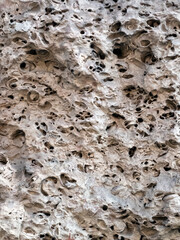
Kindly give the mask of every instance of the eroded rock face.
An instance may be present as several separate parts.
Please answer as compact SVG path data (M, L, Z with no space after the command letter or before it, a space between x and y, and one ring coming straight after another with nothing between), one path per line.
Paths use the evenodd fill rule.
M69 233L77 240L153 240L180 240L180 135L179 124L180 96L179 61L180 1L150 0L123 1L117 0L13 0L0 0L0 78L0 208L0 239L5 240L64 240L68 238Z

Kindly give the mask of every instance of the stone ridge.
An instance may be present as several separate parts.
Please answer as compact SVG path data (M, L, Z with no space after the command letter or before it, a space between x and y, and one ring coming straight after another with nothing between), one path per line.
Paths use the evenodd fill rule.
M180 240L180 103L180 0L170 0L0 0L0 207L0 240L64 240L71 237L78 240Z

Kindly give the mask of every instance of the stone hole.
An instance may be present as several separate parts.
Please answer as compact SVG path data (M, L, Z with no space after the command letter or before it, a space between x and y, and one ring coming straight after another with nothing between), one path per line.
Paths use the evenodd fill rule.
M130 147L128 154L129 152L129 157L133 157L137 148L134 146L131 148Z
M70 177L66 174L62 173L60 176L60 179L62 183L62 185L69 189L72 189L76 187L77 186L76 181L76 180Z
M35 91L31 91L29 92L28 92L27 96L27 100L30 102L37 102L39 98L39 93Z
M25 137L25 132L22 130L18 129L14 132L13 132L11 136L13 140L19 137Z
M118 21L114 23L110 26L111 31L114 32L119 31L121 26L121 22L119 21Z
M160 20L156 19L151 19L147 21L147 24L151 27L156 27L160 25Z
M47 147L50 151L51 152L53 152L54 148L49 142L45 142L44 144L46 148Z
M97 57L98 57L103 60L104 60L106 56L102 50L97 46L96 47L95 43L91 43L90 47L93 49L94 49L94 50L97 55Z
M115 43L113 51L114 54L120 59L126 58L130 53L130 49L127 43L123 42L121 43Z
M153 53L151 52L144 52L141 54L141 58L142 62L143 62L150 65L154 64L157 60Z
M62 187L61 186L58 178L53 176L51 176L46 178L41 181L41 191L43 195L48 196L55 195L55 196L59 195L61 190L62 190Z
M7 158L3 155L5 154L0 153L0 164L5 165L6 165L8 161L7 162Z

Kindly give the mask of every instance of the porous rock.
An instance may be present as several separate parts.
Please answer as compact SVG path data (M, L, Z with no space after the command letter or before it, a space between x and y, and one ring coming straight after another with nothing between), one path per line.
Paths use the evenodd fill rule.
M180 87L180 39L180 4L179 0L37 0L0 0L0 240L66 240L70 234L75 240L180 240L180 127L179 115Z

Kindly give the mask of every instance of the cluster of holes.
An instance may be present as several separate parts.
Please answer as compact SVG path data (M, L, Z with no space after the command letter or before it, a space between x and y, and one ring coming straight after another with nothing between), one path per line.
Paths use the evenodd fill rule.
M154 90L150 92L149 93L142 88L131 85L128 85L124 90L126 94L127 97L135 101L136 105L138 105L142 104L143 108L144 107L150 108L147 106L143 104L152 104L152 103L157 101L158 97L157 91L155 90ZM173 96L169 96L169 97L166 101L166 106L162 107L165 112L160 115L159 118L163 120L166 119L171 118L176 119L175 110L179 109L179 106L177 102L173 98ZM149 132L152 132L154 128L154 126L153 124L149 124ZM138 117L137 122L139 123L143 122L143 118L142 117ZM142 107L137 107L136 110L137 113L140 113L142 109ZM155 119L153 115L150 116L151 121L155 121ZM159 110L158 109L157 114L159 114ZM167 111L170 110L172 111Z
M45 122L40 123L36 122L35 121L35 126L36 124L37 128L42 134L43 135L45 136L47 133L48 128Z
M160 25L160 20L156 19L149 19L148 21L147 19L147 23L150 27L154 27L152 28L156 27Z
M84 111L80 112L78 113L80 114L76 114L76 118L80 119L78 120L83 120L93 117L93 116L90 112Z
M49 119L55 121L58 117L58 115L56 113L52 112L51 111L47 117L47 119ZM55 122L51 123L54 124L54 123Z
M39 235L40 239L45 240L56 240L56 238L51 236L51 235L47 233L45 234L41 234Z
M96 71L96 72L102 72L105 67L105 66L103 62L99 62L97 61L95 62L95 67L94 68L92 68L92 70L94 72ZM90 68L91 69L91 68Z
M56 91L54 90L50 87L46 87L44 90L45 94L45 96L56 94Z
M155 90L150 91L152 92L147 92L144 88L137 86L132 85L128 85L123 89L126 95L129 99L133 100L137 107L136 108L136 112L139 113L142 111L142 107L148 107L146 108L150 108L146 105L148 104L152 104L152 103L157 101L158 97L157 91ZM142 122L142 119L139 119L138 122ZM141 107L137 105L141 105L143 106Z
M141 163L143 167L142 170L146 175L148 172L154 176L154 177L158 177L160 175L160 171L157 167L156 164L157 164L155 160L147 160L149 159L146 160L142 162ZM153 185L154 187L156 186L154 185ZM150 187L149 185L148 187Z
M54 146L52 146L49 142L45 142L44 144L47 149L49 149L50 152L53 152L54 148Z

